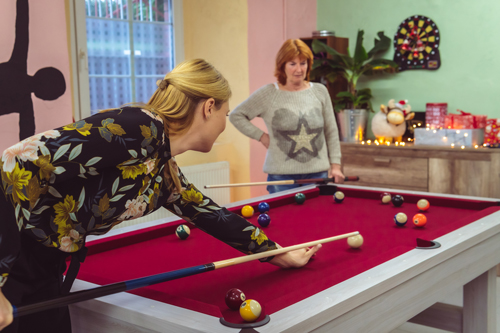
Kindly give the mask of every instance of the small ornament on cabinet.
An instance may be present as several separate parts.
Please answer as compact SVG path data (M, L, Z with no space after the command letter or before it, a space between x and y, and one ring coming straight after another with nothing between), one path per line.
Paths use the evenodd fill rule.
M416 113L411 112L411 107L406 100L402 100L396 103L394 99L391 99L386 107L383 103L380 107L380 111L376 113L372 120L371 125L372 131L376 138L376 142L387 144L393 142L401 142L406 130L406 121L413 119Z

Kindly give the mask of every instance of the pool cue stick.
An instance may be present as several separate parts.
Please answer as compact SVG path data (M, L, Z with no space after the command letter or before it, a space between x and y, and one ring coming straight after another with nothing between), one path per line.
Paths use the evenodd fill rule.
M244 183L226 184L210 185L205 185L204 188L208 189L212 188L233 187L253 186L266 185L284 185L299 184L320 183L324 183L335 182L334 178L316 178L312 179L289 180L275 181L258 182ZM360 176L348 176L344 178L344 181L358 181Z
M49 300L19 307L13 306L13 314L15 318L42 311L65 306L87 300L114 294L120 292L127 291L180 278L198 274L251 261L281 254L287 252L337 240L359 235L359 231L349 233L340 235L296 245L269 251L215 262L211 263L158 274L116 283L87 290L75 292Z

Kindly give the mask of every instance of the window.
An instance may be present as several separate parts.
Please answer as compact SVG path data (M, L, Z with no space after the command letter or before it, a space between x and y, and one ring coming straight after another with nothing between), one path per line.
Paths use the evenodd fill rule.
M85 117L102 109L116 107L129 102L147 102L156 88L156 81L161 78L174 67L180 53L176 49L181 47L176 32L179 22L174 20L178 15L174 10L178 1L174 0L84 0L74 0L72 4L75 12L75 31L77 38L75 42L77 71L79 102L78 106L82 111L79 118Z

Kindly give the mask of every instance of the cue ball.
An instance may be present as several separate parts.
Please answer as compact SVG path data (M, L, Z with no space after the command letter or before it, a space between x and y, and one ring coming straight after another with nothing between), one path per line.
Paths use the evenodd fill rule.
M190 230L188 226L186 225L179 225L176 229L175 233L178 238L182 240L184 240L188 238L190 234Z
M387 204L390 203L392 198L391 199L391 194L386 192L385 192L383 193L382 193L380 197L381 201L383 204Z
M254 210L252 206L246 205L241 209L241 213L243 217L249 218L253 216L254 212Z
M306 199L305 195L302 193L297 193L295 196L295 202L300 205L304 203Z
M242 303L239 309L241 318L248 322L252 322L256 321L259 317L261 313L262 309L260 304L256 301L252 299L248 299Z
M262 214L260 214L257 220L257 221L261 227L266 227L270 225L271 219L268 214L264 213Z
M401 212L399 213L397 213L394 217L394 222L395 222L397 226L404 226L407 222L407 215Z
M345 197L344 193L340 191L336 191L338 192L335 192L333 197L335 202L340 203L342 203Z
M236 288L232 288L226 293L225 300L226 305L231 309L235 310L239 309L240 305L246 300L246 296L245 295L240 289Z
M429 209L430 205L430 203L425 199L420 199L417 203L417 208L421 211L425 211Z
M357 236L348 237L347 241L348 245L352 248L358 248L362 246L364 241L363 237L360 235L355 235Z
M416 227L422 227L426 225L427 221L426 215L419 213L413 216L413 222Z
M404 200L402 196L400 195L394 195L392 198L392 203L395 207L399 207L403 204Z
M269 204L266 202L262 202L260 203L259 203L257 208L260 213L265 213L269 212L270 208Z

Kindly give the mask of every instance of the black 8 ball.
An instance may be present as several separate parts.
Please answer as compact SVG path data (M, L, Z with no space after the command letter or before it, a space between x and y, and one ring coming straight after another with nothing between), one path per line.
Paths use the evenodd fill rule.
M391 200L393 205L396 207L399 207L403 204L404 200L402 196L400 195L394 195Z

